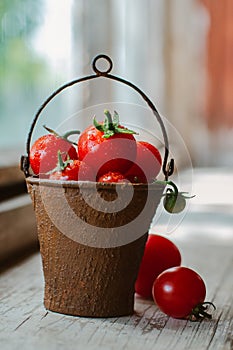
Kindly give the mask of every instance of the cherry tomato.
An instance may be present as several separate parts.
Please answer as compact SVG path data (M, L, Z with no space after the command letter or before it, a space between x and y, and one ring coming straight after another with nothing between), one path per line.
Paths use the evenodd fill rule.
M125 178L124 175L118 172L107 172L109 173L105 174L98 178L98 182L102 182L106 183L105 182L109 183L113 182L117 183L128 182Z
M137 155L136 160L132 167L127 171L126 176L132 183L136 182L137 183L148 183L153 182L156 178L161 168L162 160L159 150L153 145L147 142L143 141L137 141Z
M57 161L57 154L59 150L62 155L63 160L67 160L67 155L71 159L77 159L77 152L74 146L68 141L57 135L52 134L48 134L41 137L35 141L30 151L30 164L33 171L34 175L44 174L50 171L56 167Z
M137 148L136 141L133 135L134 132L125 128L119 124L118 116L115 111L113 121L109 112L110 111L105 111L106 117L104 122L98 123L94 120L94 125L90 126L81 133L78 142L78 149L79 159L83 160L93 168L98 178L98 177L109 172L117 172L124 173L129 169L136 157Z
M167 193L163 200L164 208L170 213L179 213L184 210L184 209L186 205L186 198L181 194L183 193L178 193L177 195L173 192L171 193Z
M149 234L140 267L135 286L135 290L139 295L143 297L152 299L152 287L155 280L158 275L165 270L171 267L181 265L181 255L176 245L168 239L162 236L153 234Z
M198 273L191 269L183 266L179 266L168 269L163 272L158 276L153 285L153 297L155 302L162 311L168 315L175 318L185 318L191 315L193 310L198 309L198 313L203 307L204 311L203 303L205 299L206 293L206 289L205 284L203 280Z
M49 175L49 178L53 180L63 180L86 181L88 180L93 181L94 175L92 169L87 165L85 163L78 160L70 160L72 161L68 161L67 165L65 165L63 170L56 170Z

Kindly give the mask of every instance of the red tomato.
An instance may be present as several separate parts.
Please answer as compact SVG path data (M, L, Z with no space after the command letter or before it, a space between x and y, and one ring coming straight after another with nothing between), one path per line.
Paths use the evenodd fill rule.
M189 268L180 266L168 269L160 274L155 281L153 287L153 297L155 302L161 310L168 315L175 318L185 318L192 314L192 310L196 307L197 309L201 307L206 295L206 289L205 284L202 278L193 270Z
M35 141L30 151L30 164L33 171L35 175L44 174L50 171L56 167L57 161L57 156L59 150L62 155L62 160L66 160L68 155L70 159L77 159L77 152L75 148L71 143L59 136L53 134L49 134L41 137Z
M152 287L155 280L158 275L165 270L171 267L181 265L181 255L176 245L166 238L160 235L150 234L148 237L140 267L135 286L135 290L139 295L143 297L152 299Z
M124 173L132 166L132 162L136 159L136 154L137 150L136 141L131 130L129 130L118 124L118 120L112 122L110 113L106 110L105 113L109 118L106 124L106 120L102 123L93 122L95 125L90 126L81 133L78 143L78 149L79 159L83 160L93 168L98 178L98 177L109 172L117 172Z
M105 174L98 178L98 182L102 182L106 183L105 182L109 183L113 182L117 183L128 182L122 174L118 172L107 172L109 173Z
M148 183L153 182L156 178L161 168L162 160L159 150L156 147L149 143L144 141L137 141L137 155L135 163L129 170L126 174L126 176L131 182L142 183Z
M92 169L87 165L85 163L78 160L73 160L68 163L63 170L56 170L50 174L49 178L53 180L63 180L86 181L88 180L93 181L94 175Z

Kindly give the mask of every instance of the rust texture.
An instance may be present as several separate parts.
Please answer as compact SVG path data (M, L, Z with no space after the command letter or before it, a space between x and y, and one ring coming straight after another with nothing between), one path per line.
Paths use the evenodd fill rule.
M90 317L115 317L133 314L134 308L134 286L148 233L150 224L162 195L163 189L162 185L153 186L153 200L149 205L148 215L144 216L142 226L138 225L135 231L135 239L131 239L127 244L120 244L123 236L119 233L119 245L102 248L80 243L79 237L87 236L90 225L95 229L101 227L105 228L104 236L98 235L92 239L106 242L114 233L113 228L120 231L124 225L135 218L148 200L148 189L146 185L135 185L133 198L126 208L116 213L105 213L92 207L98 204L100 196L107 201L113 201L116 195L114 186L97 185L97 192L95 189L96 183L82 184L67 184L58 186L48 181L35 180L29 177L27 181L28 190L32 199L37 221L37 227L43 266L45 286L44 295L44 304L46 309L65 314ZM77 236L73 240L56 227L45 204L46 198L52 198L52 211L58 215L61 220L68 221L67 210L67 203L74 213L82 219L76 228ZM82 192L86 191L92 204L87 204L83 199ZM142 230L140 235L136 234L137 229ZM64 194L67 202L64 203ZM127 185L123 191L127 191ZM117 237L118 231L115 231Z

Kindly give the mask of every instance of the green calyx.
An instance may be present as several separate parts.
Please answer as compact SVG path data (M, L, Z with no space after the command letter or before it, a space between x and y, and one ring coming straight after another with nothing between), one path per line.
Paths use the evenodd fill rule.
M188 317L189 320L192 321L198 321L202 320L206 318L211 319L212 317L212 315L208 313L207 312L208 306L212 306L214 309L214 310L216 309L215 305L211 302L204 302L196 305L192 310L192 311Z
M63 161L62 156L62 154L60 150L58 152L58 159L56 167L52 170L45 174L49 175L55 172L61 172L65 170L67 166L71 164L72 162L73 164L73 160L69 158L68 154L67 156L67 160Z
M170 181L156 181L156 183L167 184L165 185L169 185L173 188L168 188L163 196L164 196L163 204L166 211L170 213L179 213L183 211L186 206L186 200L194 197L196 196L186 196L187 192L180 192L174 182Z
M104 110L105 118L103 123L98 123L95 117L93 119L93 124L97 130L103 132L103 137L105 138L109 138L114 135L118 133L127 134L138 134L134 131L126 128L121 127L119 124L119 116L117 112L115 110L113 116L113 118L111 114L108 110Z
M76 135L81 133L80 132L79 130L72 130L67 132L62 135L58 134L57 132L50 128L45 125L42 126L50 133L58 137L59 138L63 139L68 142L72 144L76 145L78 144L74 142L69 140L68 137L72 135Z

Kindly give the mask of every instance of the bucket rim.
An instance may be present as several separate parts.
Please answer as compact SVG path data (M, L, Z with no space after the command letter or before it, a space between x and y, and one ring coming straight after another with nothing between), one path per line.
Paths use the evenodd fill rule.
M166 186L166 184L157 183L156 181L153 183L134 183L128 182L130 183L124 182L126 183L107 183L88 181L61 180L55 180L38 178L36 177L30 176L26 178L27 185L28 184L36 185L38 186L40 185L50 187L76 188L80 188L80 187L88 189L94 188L106 190L106 189L113 190L117 188L126 188L124 189L131 188L132 188L133 185L134 190L160 190L164 189Z

